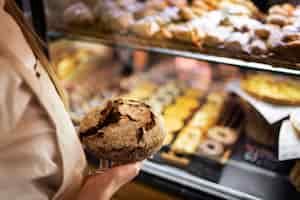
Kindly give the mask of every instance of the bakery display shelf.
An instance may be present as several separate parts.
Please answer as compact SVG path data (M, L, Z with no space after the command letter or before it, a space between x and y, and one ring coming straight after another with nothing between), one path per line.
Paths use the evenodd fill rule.
M51 36L63 36L69 39L74 40L81 40L94 43L100 43L106 45L115 47L128 48L145 51L164 54L173 56L177 56L195 59L199 60L206 61L213 63L226 64L241 68L242 69L256 71L263 71L286 75L300 76L300 70L299 64L293 64L283 61L266 59L262 58L258 58L250 57L246 55L242 55L234 54L221 49L218 50L214 49L206 49L207 53L203 53L195 52L197 48L186 50L188 45L178 44L174 45L174 43L169 43L165 41L161 42L157 41L152 41L153 44L149 45L149 40L144 40L139 38L119 35L105 34L98 33L96 34L91 31L85 32L81 32L77 30L73 32L63 30L60 32L52 32L48 34ZM236 58L229 57L235 55Z
M266 200L299 199L300 195L295 190L288 181L287 176L282 172L277 172L266 168L266 166L261 166L245 161L242 154L244 154L243 147L248 141L244 137L239 144L234 154L228 162L223 166L212 163L202 160L204 164L199 165L199 161L186 168L174 167L159 159L159 156L154 157L154 159L145 162L142 169L143 172L149 174L162 178L169 182L173 182L186 187L213 195L219 198L234 200ZM291 165L287 162L283 168L287 168ZM191 170L194 166L195 168Z

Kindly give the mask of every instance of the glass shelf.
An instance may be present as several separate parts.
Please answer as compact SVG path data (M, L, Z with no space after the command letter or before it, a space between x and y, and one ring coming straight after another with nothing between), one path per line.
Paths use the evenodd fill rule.
M247 60L243 59L245 56L242 58L231 58L227 56L218 56L210 54L195 52L184 50L177 50L166 47L156 47L156 45L147 45L139 44L135 42L136 38L127 38L123 36L110 36L98 34L96 37L91 34L93 33L75 33L77 34L66 32L50 32L49 35L51 37L57 37L62 36L72 40L81 40L94 43L99 43L110 46L115 47L124 48L128 48L169 55L173 56L177 56L195 59L215 63L232 65L239 68L247 70L260 71L270 72L285 75L300 76L300 68L299 64L292 64L290 65L287 63L282 64L273 62L277 64L265 64L263 58L257 59L256 57L255 61ZM298 66L299 70L296 69ZM261 61L263 62L256 62Z

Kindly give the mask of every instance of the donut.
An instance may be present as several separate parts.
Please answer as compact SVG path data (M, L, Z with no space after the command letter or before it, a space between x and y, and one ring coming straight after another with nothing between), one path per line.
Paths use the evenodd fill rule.
M231 145L235 143L237 139L237 135L235 131L233 129L222 126L216 126L210 129L209 128L208 134L208 138L209 138L223 144L224 145Z
M211 157L217 157L221 155L224 151L224 148L222 144L216 141L214 141L209 139L205 141L204 141L199 147L198 153L202 155L208 156Z

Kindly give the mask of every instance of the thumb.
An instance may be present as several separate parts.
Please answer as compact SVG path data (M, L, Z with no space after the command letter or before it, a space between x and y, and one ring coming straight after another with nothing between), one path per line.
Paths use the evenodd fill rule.
M141 162L136 162L138 163L129 164L115 167L110 170L109 170L107 175L111 177L113 188L115 191L119 190L119 188L126 184L135 178L138 174L141 168L142 164Z

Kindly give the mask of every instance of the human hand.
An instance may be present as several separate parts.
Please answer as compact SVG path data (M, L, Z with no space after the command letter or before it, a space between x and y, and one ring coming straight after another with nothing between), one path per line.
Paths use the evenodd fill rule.
M107 170L107 171L87 177L87 178L79 194L78 200L109 200L114 194L116 192L124 185L131 181L135 177L137 176L140 170L141 166L141 162L136 163L115 167Z

